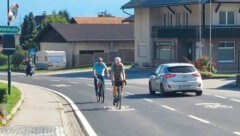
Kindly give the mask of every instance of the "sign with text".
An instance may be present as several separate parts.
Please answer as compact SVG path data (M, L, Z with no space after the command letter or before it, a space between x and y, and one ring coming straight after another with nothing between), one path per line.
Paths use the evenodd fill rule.
M21 27L17 26L0 26L0 34L21 34Z

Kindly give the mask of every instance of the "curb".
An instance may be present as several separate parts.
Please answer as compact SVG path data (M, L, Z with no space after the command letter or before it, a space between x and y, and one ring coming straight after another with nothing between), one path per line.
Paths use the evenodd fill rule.
M23 92L19 89L19 90L21 93L21 97L17 104L15 106L12 110L10 114L3 118L4 119L0 122L4 125L6 125L8 121L12 119L12 117L16 114L18 110L21 106L23 102L24 98L24 96ZM1 82L6 83L5 81L1 81Z

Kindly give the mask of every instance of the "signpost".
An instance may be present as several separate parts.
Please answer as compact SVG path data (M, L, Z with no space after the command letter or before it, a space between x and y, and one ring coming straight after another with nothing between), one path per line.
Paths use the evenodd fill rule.
M17 26L0 26L0 34L20 34L21 32L21 27Z

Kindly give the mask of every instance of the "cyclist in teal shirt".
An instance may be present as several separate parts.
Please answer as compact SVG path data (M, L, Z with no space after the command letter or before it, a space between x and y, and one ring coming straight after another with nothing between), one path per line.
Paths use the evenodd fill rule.
M100 56L98 59L98 62L95 63L93 67L93 68L94 84L96 93L98 92L97 81L97 79L100 79L105 87L105 79L104 77L105 73L105 69L107 73L108 78L109 76L109 72L107 68L105 63L104 63L102 58Z

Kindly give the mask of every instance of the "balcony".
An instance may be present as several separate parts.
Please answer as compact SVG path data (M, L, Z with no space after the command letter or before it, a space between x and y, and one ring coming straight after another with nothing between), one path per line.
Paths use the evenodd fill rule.
M199 26L191 26L185 27L187 26L181 27L175 27L177 26L169 27L162 27L156 26L158 27L152 27L152 38L183 38L198 39L199 35ZM240 38L240 26L212 26L212 38ZM208 38L209 36L209 26L204 26L206 27L202 27L202 37L204 38Z

